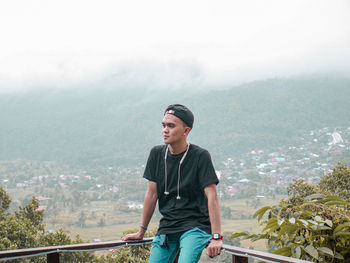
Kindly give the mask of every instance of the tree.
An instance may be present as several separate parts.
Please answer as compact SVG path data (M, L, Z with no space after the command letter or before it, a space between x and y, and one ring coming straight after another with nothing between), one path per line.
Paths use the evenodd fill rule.
M85 213L86 212L82 211L81 212L78 219L78 223L81 228L83 228L87 225L85 223L87 218Z
M101 239L103 236L103 228L105 225L105 218L103 217L101 217L99 221L98 225L101 229L101 234L100 232L101 235Z
M64 245L81 243L85 242L77 235L74 241L70 237L64 230L60 229L54 233L48 234L41 236L39 242L45 246ZM91 252L69 252L67 253L60 253L60 258L62 262L73 262L77 263L84 262L103 262ZM44 260L39 262L46 262L46 258L44 256Z
M42 224L43 216L43 211L37 211L38 205L38 200L33 197L29 203L24 207L20 206L18 210L13 213L8 213L3 216L0 221L0 250L9 249L15 249L40 246L37 241L38 237L44 233L44 225Z
M341 163L339 163L333 170L333 172L322 177L322 178L319 184L319 188L322 189L322 192L327 193L334 195L339 196L347 200L350 200L350 167L348 167Z
M17 210L12 213L7 211L11 202L10 198L4 189L0 187L0 250L18 249L25 248L30 248L46 246L61 245L79 243L83 242L78 235L75 240L71 240L68 234L61 229L55 232L50 234L45 231L45 226L43 222L44 211L38 211L39 201L33 196L26 206L20 206ZM89 252L82 253L62 253L63 262L72 262L76 263L81 262L97 262L98 258ZM42 263L46 262L46 256L40 256L14 260L11 262L29 262Z
M4 212L8 209L11 202L9 195L8 195L4 189L0 187L0 219L4 216Z
M103 256L99 259L103 262L112 263L116 262L123 263L145 263L147 262L150 255L151 247L150 243L149 245L144 245L130 246L118 248L114 250L112 254L105 256ZM156 232L156 229L146 232L146 237L154 236ZM133 233L137 231L137 229L131 229L124 232L123 236L129 233Z
M303 203L305 198L306 197L317 192L317 188L314 186L307 183L306 183L304 179L297 179L299 180L294 180L293 184L290 185L287 189L287 193L290 197L287 202L294 205L299 205Z
M230 238L235 238L244 236L252 241L263 239L268 239L269 248L273 253L308 260L315 262L350 262L350 203L348 198L350 177L349 168L342 164L338 164L333 170L333 172L324 176L318 185L314 186L308 184L301 180L295 181L288 189L289 199L281 201L278 205L264 207L258 210L255 214L260 224L263 228L260 233L249 235L247 232L235 233ZM264 215L268 214L267 219Z
M232 211L230 207L225 206L221 206L220 209L220 211L222 218L227 219L232 219Z

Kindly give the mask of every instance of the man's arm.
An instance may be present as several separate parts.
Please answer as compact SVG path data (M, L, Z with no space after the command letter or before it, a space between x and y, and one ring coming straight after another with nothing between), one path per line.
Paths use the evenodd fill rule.
M219 203L216 188L216 184L211 184L207 186L206 186L204 190L208 200L208 207L212 233L221 233L221 227L220 214ZM211 240L211 241L207 248L207 255L210 257L214 257L220 254L222 246L222 240Z
M151 219L155 209L158 198L157 193L157 185L155 182L149 181L148 184L148 188L145 197L144 202L143 213L142 211L141 225L147 228L148 225ZM124 241L131 240L138 240L143 239L144 235L146 231L144 228L140 227L138 232L136 233L126 235L122 240Z

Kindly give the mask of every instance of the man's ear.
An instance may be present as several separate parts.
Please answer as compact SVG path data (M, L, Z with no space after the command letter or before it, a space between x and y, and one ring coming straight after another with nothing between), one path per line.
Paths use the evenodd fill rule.
M191 130L191 128L190 127L186 127L185 130L184 136L185 134L187 136Z

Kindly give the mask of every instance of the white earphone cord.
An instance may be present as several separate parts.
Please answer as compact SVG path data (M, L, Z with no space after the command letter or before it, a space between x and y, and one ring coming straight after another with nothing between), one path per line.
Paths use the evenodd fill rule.
M182 157L179 163L178 172L177 192L177 196L176 199L181 199L180 194L179 186L180 180L180 173L181 165L183 162L188 152L190 145L190 143L188 143L186 151ZM167 167L166 162L168 153L169 145L168 145L166 149L164 160L165 166L164 164L165 170L165 189L164 193L165 195L169 195L169 192L167 190Z

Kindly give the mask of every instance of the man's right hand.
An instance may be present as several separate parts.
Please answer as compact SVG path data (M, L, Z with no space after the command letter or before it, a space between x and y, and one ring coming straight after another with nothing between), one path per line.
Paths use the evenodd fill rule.
M134 240L142 240L144 236L144 231L139 231L136 233L128 234L122 238L123 241Z

